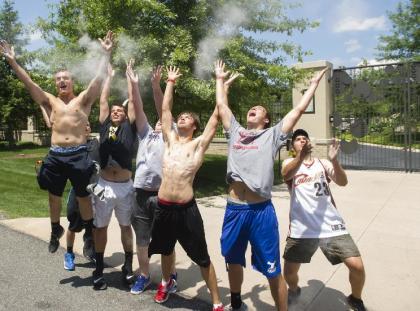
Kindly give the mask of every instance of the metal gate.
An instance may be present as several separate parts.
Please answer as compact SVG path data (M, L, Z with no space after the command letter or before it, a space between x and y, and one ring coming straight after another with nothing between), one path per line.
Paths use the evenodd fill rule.
M334 111L331 121L333 125L335 137L341 140L341 147L340 160L344 167L358 169L397 170L411 172L420 172L420 62L411 62L409 63L395 63L383 65L373 65L334 69L333 74Z

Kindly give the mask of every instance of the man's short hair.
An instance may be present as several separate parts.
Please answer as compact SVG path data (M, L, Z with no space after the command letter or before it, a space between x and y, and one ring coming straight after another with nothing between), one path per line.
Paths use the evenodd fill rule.
M307 132L303 129L298 129L294 131L292 137L292 141L291 139L292 144L292 146L295 140L298 136L303 136L307 138L309 141L309 136Z
M66 68L61 68L59 69L55 72L54 77L59 73L62 72L68 72L71 79L73 80L73 76L71 72L71 71Z
M181 115L186 114L192 117L194 122L194 124L196 128L193 133L193 136L196 132L197 134L200 130L200 120L197 114L193 112L189 111L184 111L180 113L179 113L176 119L178 122L178 120Z
M128 114L128 99L123 102L119 101L114 101L111 105L111 110L113 106L123 107L121 108L123 108L126 115Z

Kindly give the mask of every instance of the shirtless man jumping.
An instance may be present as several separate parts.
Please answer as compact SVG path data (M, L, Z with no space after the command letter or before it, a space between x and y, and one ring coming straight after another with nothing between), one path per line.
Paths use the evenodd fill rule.
M87 235L92 236L93 219L92 210L89 194L86 190L93 168L93 164L88 155L86 144L86 126L93 102L100 94L102 81L105 76L113 43L113 35L110 30L104 39L100 40L103 50L103 55L96 75L85 90L76 96L73 91L73 80L70 72L66 70L60 70L55 75L55 84L57 89L58 97L43 91L30 77L20 65L16 62L14 48L4 41L0 41L0 50L17 76L25 85L34 101L40 105L51 109L51 126L52 130L51 147L48 155L42 164L38 180L41 189L49 191L50 216L52 229L48 250L53 253L59 248L59 239L64 233L64 229L60 224L61 199L67 180L70 179L79 203L81 215L84 221Z
M155 220L152 232L152 238L149 248L149 256L153 254L162 254L162 270L163 278L155 297L156 303L164 303L168 298L170 293L174 293L175 285L174 280L170 278L171 270L171 257L177 240L192 260L200 266L202 275L210 291L214 311L222 311L223 307L219 295L215 271L209 257L202 219L194 198L193 183L194 178L203 161L204 154L216 132L218 117L217 109L215 109L206 126L201 136L193 139L193 134L199 128L198 117L192 112L183 112L177 118L177 132L172 125L172 114L170 109L173 98L173 93L175 82L181 75L175 66L168 69L168 78L162 106L162 131L165 143L162 167L162 181L158 193L158 201L155 210Z

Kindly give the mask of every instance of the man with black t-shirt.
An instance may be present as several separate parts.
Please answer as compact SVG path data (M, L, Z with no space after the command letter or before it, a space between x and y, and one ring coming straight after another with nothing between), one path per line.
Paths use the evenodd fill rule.
M133 145L136 139L137 125L136 117L140 111L139 104L141 100L138 85L138 77L134 72L132 68L134 61L130 60L126 70L129 97L127 110L123 105L113 104L109 112L108 99L111 80L113 73L112 68L109 68L100 101L100 113L99 120L101 124L99 154L101 171L97 187L103 188L103 195L94 197L95 219L94 223L96 228L95 233L96 268L93 274L93 281L94 289L99 290L106 289L107 285L103 275L104 264L103 262L104 252L107 240L107 229L114 209L121 229L121 238L125 254L125 261L122 269L124 282L130 283L134 278L132 270L133 248L133 236L131 226L131 217L134 200L134 191L132 179L132 153Z

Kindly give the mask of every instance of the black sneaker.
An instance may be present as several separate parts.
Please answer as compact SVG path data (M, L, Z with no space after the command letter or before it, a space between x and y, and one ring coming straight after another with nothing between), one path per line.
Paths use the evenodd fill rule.
M84 236L83 238L84 240L83 253L84 257L88 259L92 262L95 262L95 253L94 242L92 237L88 237Z
M354 297L351 295L350 294L347 298L347 301L349 305L353 311L365 311L368 309L366 309L362 300Z
M132 270L132 266L131 263L127 263L127 261L122 267L122 279L124 283L128 285L133 284L136 278Z
M56 233L51 232L51 235L49 243L48 249L50 253L55 253L60 245L59 240L63 235L64 233L64 229L60 224L59 231Z
M292 304L295 303L301 294L301 289L299 286L296 291L295 291L288 289L288 304Z
M107 288L107 284L105 278L104 278L102 273L99 273L94 270L92 275L93 281L93 289L96 290L106 290Z

